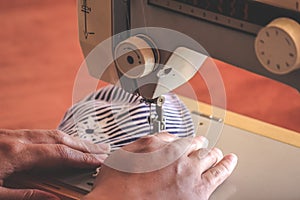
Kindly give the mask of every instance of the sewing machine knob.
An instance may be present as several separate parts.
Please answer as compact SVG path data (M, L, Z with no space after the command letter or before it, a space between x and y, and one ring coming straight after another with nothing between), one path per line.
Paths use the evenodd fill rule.
M273 21L260 31L257 36L255 42L255 49L257 57L260 62L266 69L275 74L286 74L300 68L300 24L292 19L286 18L278 18Z
M117 45L114 52L115 60L116 65L122 74L130 78L139 78L147 75L155 69L159 59L159 53L155 45L152 40L148 37L140 34L129 38L127 40L123 41Z

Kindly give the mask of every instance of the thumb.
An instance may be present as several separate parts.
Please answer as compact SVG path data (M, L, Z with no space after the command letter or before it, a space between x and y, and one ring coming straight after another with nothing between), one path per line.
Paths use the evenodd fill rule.
M0 199L11 200L42 200L40 199L47 200L61 200L58 197L50 193L43 191L35 189L12 189L1 187L0 188Z

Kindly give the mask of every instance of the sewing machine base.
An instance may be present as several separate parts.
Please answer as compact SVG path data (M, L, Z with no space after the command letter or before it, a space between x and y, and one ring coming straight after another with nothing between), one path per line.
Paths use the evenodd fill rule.
M232 152L238 155L239 159L238 165L236 169L229 179L227 179L223 185L221 185L211 197L210 200L221 199L225 200L254 199L271 199L276 200L287 199L298 199L300 195L299 187L300 183L300 160L299 158L300 148L292 145L288 144L229 125L225 124L221 135L216 146L223 150L224 154ZM27 187L38 188L58 194L63 199L79 199L91 190L93 181L92 175L93 171L86 171L76 172L66 175L53 177L49 179L38 177L30 177L26 176L20 177L15 177L9 181L9 185ZM200 119L202 123L201 129L206 130L210 119L196 115L192 116ZM296 139L296 143L300 144L300 135L293 135ZM261 127L260 121L256 128ZM287 133L286 138L291 137ZM272 126L275 131L277 128Z

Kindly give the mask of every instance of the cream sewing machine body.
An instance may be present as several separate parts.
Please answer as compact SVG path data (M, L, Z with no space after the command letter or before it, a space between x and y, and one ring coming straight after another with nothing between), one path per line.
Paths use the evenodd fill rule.
M299 90L300 85L298 80L300 64L300 18L298 1L201 1L167 0L132 1L104 1L79 1L78 11L79 15L79 36L82 49L85 56L100 43L113 35L126 31L129 32L114 39L113 43L108 51L115 52L122 42L133 44L136 48L144 49L155 48L155 36L142 32L145 37L140 37L140 42L135 39L140 31L128 31L136 28L159 27L178 31L191 37L204 47L211 57L216 58L234 65L282 82ZM119 68L117 64L113 63L110 71L101 77L90 67L91 75L111 83L116 83L120 78L120 73L125 71ZM151 55L151 52L140 52L144 59L152 58L154 62L165 64L167 61L158 48L158 54ZM150 76L151 72L155 72L155 68L148 65L145 76ZM121 87L130 91L131 84L127 83ZM182 44L178 41L174 41L175 48Z
M90 74L97 78L119 86L132 93L136 93L155 103L157 98L183 84L184 81L176 78L163 81L164 77L158 75L161 70L165 70L164 66L168 66L185 77L186 82L195 75L205 60L213 57L250 71L278 81L300 90L300 2L296 0L282 1L271 0L249 1L229 1L150 0L132 1L126 0L122 1L118 0L104 1L78 0L79 35L81 47L86 58L97 45L113 35L119 35L112 39L110 47L106 49L114 61L108 64L105 72L101 72L87 62ZM201 121L200 131L205 132L210 126L212 119L221 119L217 123L225 121L221 137L216 145L226 152L235 152L240 158L240 162L235 173L211 198L220 199L298 199L300 195L298 188L300 184L299 156L300 138L298 133L277 127L229 112L225 118L224 112L212 112L213 105L207 105L188 98L182 97L189 109L194 112L193 117L197 122ZM159 48L161 39L150 29L154 27L169 29L185 34L202 45L205 50L196 48L178 40L172 42L172 46L167 53ZM220 109L226 109L226 104L222 104ZM187 70L190 66L195 70Z

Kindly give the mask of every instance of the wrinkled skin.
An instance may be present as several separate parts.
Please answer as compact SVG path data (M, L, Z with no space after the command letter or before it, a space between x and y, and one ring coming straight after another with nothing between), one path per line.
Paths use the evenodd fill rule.
M2 187L5 178L14 173L35 168L41 169L42 168L60 168L64 167L93 168L100 166L107 156L107 154L110 150L109 146L104 144L97 145L74 138L57 130L8 130L0 129L0 156L1 160L0 177L0 199L11 200L15 199L18 200L38 200L59 199L59 198L49 193L43 191L32 189L16 190Z
M140 139L135 142L124 147L123 150L135 153L146 153L153 152L158 150L162 150L161 157L156 158L156 162L163 162L166 157L174 156L174 152L184 152L182 156L167 166L157 170L145 173L130 173L117 170L104 164L101 169L95 183L94 188L83 200L97 200L108 199L112 200L116 199L129 200L141 199L148 200L158 199L183 200L207 200L219 185L223 183L230 175L233 171L237 163L237 157L233 154L223 156L222 152L218 149L214 148L210 151L202 147L205 142L205 138L201 137L197 137L192 140L187 138L183 139L179 139L172 135L165 133L161 133L154 135L145 137ZM140 163L131 163L134 166ZM187 143L192 143L187 148Z

